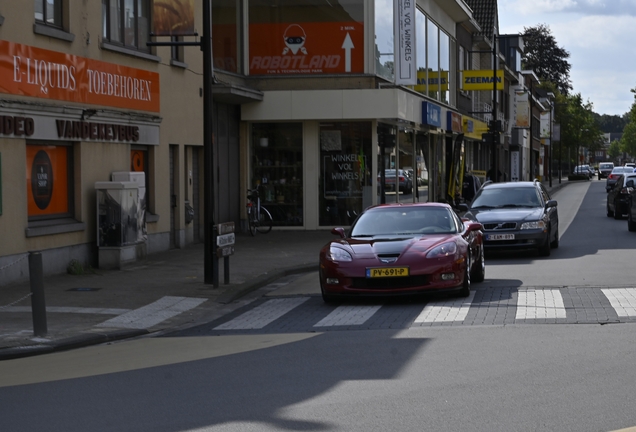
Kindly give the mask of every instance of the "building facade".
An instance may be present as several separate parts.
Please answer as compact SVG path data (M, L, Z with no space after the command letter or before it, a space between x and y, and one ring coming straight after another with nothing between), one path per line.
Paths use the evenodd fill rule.
M482 141L492 117L492 97L499 98L495 117L505 121L509 115L510 72L503 92L462 90L462 70L491 70L496 64L492 55L478 52L491 47L497 33L496 5L461 0L404 2L402 11L390 0L297 1L282 3L258 0L212 0L213 119L203 119L203 62L198 35L153 36L153 18L162 13L150 0L85 2L77 0L7 1L0 4L0 101L0 165L1 173L0 258L0 284L28 278L27 252L42 250L46 274L63 272L71 260L99 267L107 260L101 254L115 237L119 263L142 258L147 254L203 241L205 231L204 194L214 197L214 223L234 222L237 230L245 228L246 189L258 188L264 206L272 213L276 229L315 230L350 224L360 211L372 204L399 200L399 194L387 194L383 187L386 170L411 169L414 177L428 181L428 197L412 194L413 201L451 201L459 199L463 174L470 171L483 177L492 164L495 148L502 168L509 166L505 132L496 148ZM121 200L136 173L143 173L141 187L133 187L139 201L124 214ZM193 8L194 30L203 28L203 2L185 0L182 6ZM203 122L212 122L213 143L203 143ZM212 170L215 190L204 191L204 170ZM490 25L484 26L476 17L485 6ZM113 181L127 183L109 194L102 193ZM211 145L212 163L204 160L204 145ZM120 213L103 210L113 203ZM161 41L175 43L169 47L155 44Z

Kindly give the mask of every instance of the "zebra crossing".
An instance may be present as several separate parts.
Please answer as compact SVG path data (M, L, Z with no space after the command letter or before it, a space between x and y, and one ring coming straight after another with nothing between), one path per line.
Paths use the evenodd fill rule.
M212 323L212 331L220 333L231 331L320 331L354 329L406 328L419 326L454 325L497 325L529 323L599 323L636 321L636 288L555 287L490 288L473 290L468 298L442 298L419 302L381 301L349 302L338 305L326 305L319 296L267 298L238 310Z

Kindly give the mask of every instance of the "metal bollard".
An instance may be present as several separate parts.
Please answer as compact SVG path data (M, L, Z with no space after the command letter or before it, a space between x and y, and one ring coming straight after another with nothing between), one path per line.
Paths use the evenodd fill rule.
M43 277L42 256L40 252L29 252L29 264L30 286L32 295L31 297L33 326L34 332L34 336L45 336L47 333L47 324Z

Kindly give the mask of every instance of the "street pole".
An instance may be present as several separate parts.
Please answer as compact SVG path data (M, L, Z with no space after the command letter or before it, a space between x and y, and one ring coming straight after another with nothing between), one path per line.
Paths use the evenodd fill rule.
M499 129L497 125L497 71L498 67L497 46L497 35L493 34L493 92L492 115L492 121L493 151L493 177L492 181L496 183L499 182L498 152L499 140Z
M214 140L213 123L214 119L212 86L213 82L212 33L211 24L211 0L203 0L203 34L201 44L201 48L203 52L203 110L204 132L203 136L204 152L204 272L204 284L211 284L216 288L219 284L218 262L215 255L217 237L215 221L215 203L214 160Z

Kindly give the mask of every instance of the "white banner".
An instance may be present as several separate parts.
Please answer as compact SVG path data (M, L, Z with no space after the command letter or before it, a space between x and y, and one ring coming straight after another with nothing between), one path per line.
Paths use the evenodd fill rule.
M394 49L395 83L402 85L417 85L416 47L416 34L415 30L416 14L416 0L394 0Z
M516 91L515 94L513 111L515 124L514 127L521 128L530 128L530 112L529 97L528 92L524 91Z
M545 111L540 114L540 138L551 138L550 129L550 125L551 115L550 111Z

